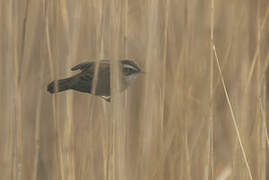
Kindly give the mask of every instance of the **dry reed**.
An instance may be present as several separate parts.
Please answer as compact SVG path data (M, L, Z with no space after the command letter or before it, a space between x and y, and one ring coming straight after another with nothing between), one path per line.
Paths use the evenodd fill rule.
M106 180L133 180L212 179L223 180L268 179L268 151L269 143L267 122L269 102L268 77L269 52L268 31L269 2L265 0L249 1L241 0L237 1L229 0L225 1L169 0L128 1L120 0L77 0L44 1L24 0L20 1L0 1L0 54L1 58L0 75L1 88L0 93L0 167L1 179L32 180L54 179L65 180L83 179ZM72 75L69 68L85 60L111 59L112 63L112 102L108 103L99 97L72 91L52 95L46 92L46 86L52 80ZM123 93L118 93L118 70L115 62L122 58L134 59L147 74L138 77L137 81Z

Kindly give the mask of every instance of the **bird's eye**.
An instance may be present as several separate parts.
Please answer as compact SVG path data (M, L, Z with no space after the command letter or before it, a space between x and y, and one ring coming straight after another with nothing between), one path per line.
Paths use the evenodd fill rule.
M135 71L131 68L126 68L127 73L128 72L130 72Z
M137 68L134 67L134 66L127 64L123 64L123 72L125 75L129 75L133 74L137 72Z
M127 67L125 67L123 71L124 74L126 75L130 75L134 73L135 71L135 69Z

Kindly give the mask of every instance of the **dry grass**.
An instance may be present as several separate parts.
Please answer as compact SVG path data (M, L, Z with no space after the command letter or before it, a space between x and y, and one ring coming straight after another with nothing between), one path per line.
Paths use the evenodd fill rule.
M250 1L240 0L236 1L230 0L225 1L213 0L202 1L194 0L139 0L135 1L111 0L46 1L22 0L20 1L0 1L0 53L1 57L0 76L1 87L0 92L0 167L1 179L31 180L72 180L76 179L113 180L187 180L194 179L239 180L254 179L265 180L269 178L268 159L269 140L267 126L269 100L268 95L269 33L269 2L265 0ZM51 80L72 75L69 69L80 61L110 58L114 65L117 59L124 58L134 59L147 73L139 77L135 83L125 93L117 93L117 66L113 65L112 86L112 102L108 103L100 98L81 93L70 91L53 95L47 93L46 86Z

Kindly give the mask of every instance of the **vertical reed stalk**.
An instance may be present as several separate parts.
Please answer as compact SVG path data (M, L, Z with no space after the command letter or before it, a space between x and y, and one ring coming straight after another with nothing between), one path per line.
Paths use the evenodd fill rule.
M214 135L214 103L211 103L210 107L209 116L209 130L208 128L209 134L208 141L209 139L209 146L208 151L209 149L208 157L209 155L208 164L208 174L209 174L208 178L204 178L207 179L214 179ZM214 53L213 49L214 43L214 19L215 9L214 0L211 0L211 5L210 32L210 88L209 93L210 98L208 99L213 99L214 83Z
M14 24L12 25L14 30L13 33L14 38L13 39L13 46L12 51L13 55L14 73L15 95L15 119L14 125L15 129L14 138L15 145L14 150L14 159L13 178L17 180L21 180L22 176L23 151L22 136L22 124L23 126L22 119L22 98L21 94L22 92L22 88L20 80L19 53L18 46L20 29L18 25L19 23L18 14L18 4L14 4L13 8L14 8L13 14L14 12L15 14L14 19L12 19L12 20Z

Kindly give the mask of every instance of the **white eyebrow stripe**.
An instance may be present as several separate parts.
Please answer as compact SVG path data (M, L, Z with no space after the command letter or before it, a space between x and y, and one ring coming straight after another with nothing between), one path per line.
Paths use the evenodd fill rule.
M129 68L134 70L138 70L136 68L130 65L126 64L122 65L125 67L123 68Z

